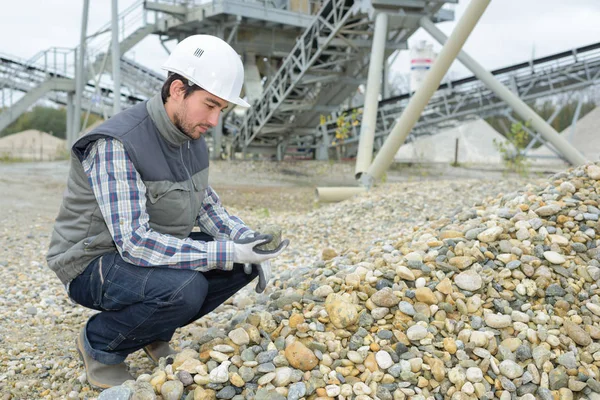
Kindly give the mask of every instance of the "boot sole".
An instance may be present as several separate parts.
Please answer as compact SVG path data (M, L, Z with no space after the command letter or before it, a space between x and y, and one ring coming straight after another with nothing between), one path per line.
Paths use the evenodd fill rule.
M158 360L156 360L148 350L144 347L143 350L144 352L151 361L156 365L158 365Z
M76 348L83 363L86 371L86 379L89 384L93 387L97 389L103 389L101 390L107 389L112 387L112 386L104 384L97 382L90 378L88 371L88 367L84 357L83 352L85 351L81 342L81 338L82 332L77 336L76 343Z

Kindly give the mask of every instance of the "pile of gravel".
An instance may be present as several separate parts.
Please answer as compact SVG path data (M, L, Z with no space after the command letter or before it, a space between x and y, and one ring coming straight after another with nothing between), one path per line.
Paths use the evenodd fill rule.
M321 260L309 266L291 265L281 260L278 276L269 294L248 301L246 311L240 294L233 301L238 310L224 330L213 327L200 328L178 356L162 361L151 374L141 374L136 381L103 392L99 399L155 399L159 393L163 399L322 399L511 399L600 399L600 302L598 283L600 276L599 228L600 166L590 164L555 175L541 185L529 185L518 191L489 198L472 207L463 207L409 229L407 224L391 234L391 226L400 216L388 209L389 220L376 219L384 215L367 215L387 226L383 230L366 229L368 234L388 232L387 237L355 242L344 249L324 248ZM344 220L335 208L355 207L381 198L381 191L344 204L318 210L304 218L315 218L326 225L326 217Z

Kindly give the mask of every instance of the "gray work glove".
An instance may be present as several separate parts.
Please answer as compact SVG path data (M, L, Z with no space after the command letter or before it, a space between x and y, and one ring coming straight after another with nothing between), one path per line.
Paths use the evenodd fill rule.
M271 264L268 260L260 264L244 264L244 272L247 274L251 274L254 267L258 270L259 280L255 288L256 293L261 293L265 290L267 285L271 278L272 273L271 272Z
M272 258L279 256L285 249L290 242L287 240L283 240L275 250L263 250L258 248L258 246L268 243L273 239L272 235L268 235L256 233L252 236L249 236L243 239L238 239L234 241L234 248L233 261L237 263L248 264L260 264Z

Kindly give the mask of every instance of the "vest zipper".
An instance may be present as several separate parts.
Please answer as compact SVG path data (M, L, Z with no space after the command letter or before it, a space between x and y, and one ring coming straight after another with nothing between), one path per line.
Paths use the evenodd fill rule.
M183 146L181 146L180 149L180 156L182 163L184 169L189 179L191 185L190 196L190 205L192 216L192 227L194 226L196 219L197 215L193 215L194 213L194 206L195 186L190 173L185 163L183 156ZM189 148L189 141L188 143L188 150Z

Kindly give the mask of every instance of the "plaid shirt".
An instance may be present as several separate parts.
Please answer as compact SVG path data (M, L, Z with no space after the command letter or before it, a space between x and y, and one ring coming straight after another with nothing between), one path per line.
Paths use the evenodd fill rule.
M146 187L121 143L117 139L105 138L97 141L87 149L82 164L105 221L120 254L125 261L138 266L158 266L205 271L217 268L231 271L233 264L233 240L247 236L253 232L239 218L229 215L222 205L218 196L209 185L206 189L201 211L196 220L201 230L215 238L213 242L201 242L189 238L181 239L152 230L149 225L149 216L146 210Z

